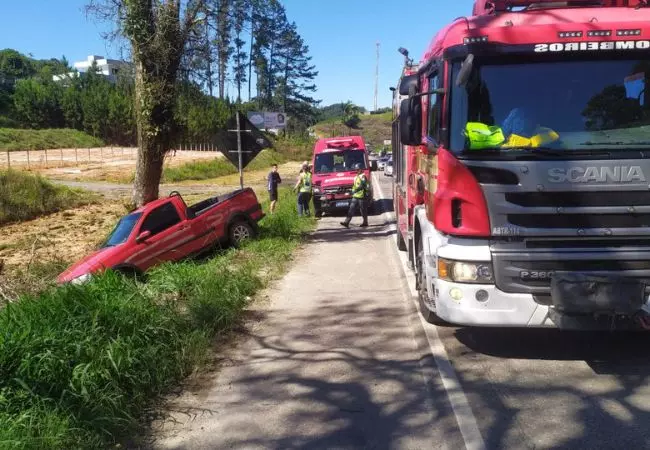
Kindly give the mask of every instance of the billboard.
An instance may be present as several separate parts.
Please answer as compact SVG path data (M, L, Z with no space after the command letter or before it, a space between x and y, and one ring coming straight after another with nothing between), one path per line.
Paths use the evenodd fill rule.
M282 129L286 127L287 117L285 113L277 112L248 112L247 116L250 122L258 128L261 129Z

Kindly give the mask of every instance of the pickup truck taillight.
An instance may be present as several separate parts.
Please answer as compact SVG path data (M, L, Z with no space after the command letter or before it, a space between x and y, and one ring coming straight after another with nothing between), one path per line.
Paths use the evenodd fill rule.
M457 236L490 237L490 229L488 209L482 189L478 182L470 170L454 157L450 152L441 149L438 153L438 171L437 188L433 196L433 221L435 228L444 233Z

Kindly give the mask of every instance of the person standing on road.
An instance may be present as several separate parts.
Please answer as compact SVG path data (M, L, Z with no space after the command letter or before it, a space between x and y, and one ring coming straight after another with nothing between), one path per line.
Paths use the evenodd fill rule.
M361 163L358 163L353 166L358 171L353 183L352 194L352 198L346 219L340 224L348 229L350 222L356 211L358 204L363 220L361 227L368 227L367 204L367 200L369 196L370 190L369 182L363 171Z
M305 215L310 216L309 205L309 201L311 197L312 189L312 178L311 173L309 170L309 165L304 162L296 184L294 187L294 192L298 189L297 203L298 211L298 215L301 216Z
M267 175L269 197L270 199L270 213L273 214L275 210L276 205L278 196L278 186L281 182L281 178L278 172L278 168L277 164L273 164L271 172Z

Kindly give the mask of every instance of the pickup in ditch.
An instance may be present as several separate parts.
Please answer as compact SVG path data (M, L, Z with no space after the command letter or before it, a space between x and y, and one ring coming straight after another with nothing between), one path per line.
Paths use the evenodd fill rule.
M71 266L56 279L58 283L79 283L88 280L92 275L109 269L128 274L140 275L153 266L170 261L176 261L201 254L219 246L236 246L244 240L253 237L257 234L257 222L265 216L253 190L247 188L204 200L192 206L188 206L179 193L173 192L167 197L152 202L122 217L101 247Z

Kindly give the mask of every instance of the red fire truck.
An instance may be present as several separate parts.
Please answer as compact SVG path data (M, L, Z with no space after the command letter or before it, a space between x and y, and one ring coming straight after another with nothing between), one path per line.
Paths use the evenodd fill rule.
M650 281L650 95L646 89L650 79L650 7L646 0L551 1L545 0L477 0L471 17L458 18L435 36L418 65L407 62L394 95L393 149L395 165L395 209L398 219L397 246L409 251L416 275L421 312L428 321L480 326L553 327L568 329L648 329Z

